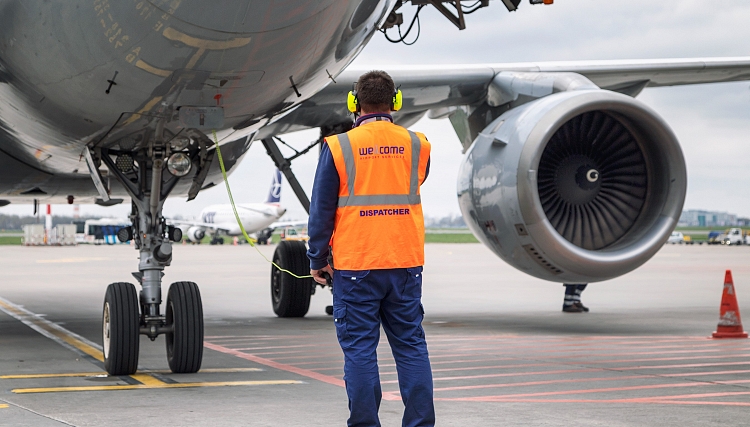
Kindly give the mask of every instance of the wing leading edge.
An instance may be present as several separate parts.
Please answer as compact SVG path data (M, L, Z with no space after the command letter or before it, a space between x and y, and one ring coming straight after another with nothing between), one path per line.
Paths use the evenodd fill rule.
M386 68L402 91L404 98L404 107L395 115L396 121L405 126L413 124L429 111L431 118L446 117L453 107L479 105L486 99L489 86L497 75L504 72L545 73L575 73L585 77L602 89L610 90L636 97L644 88L750 80L750 57L731 57L727 58L700 58L678 59L547 62L461 65L395 66ZM355 80L370 68L349 68L336 77L336 81L305 102L295 111L283 119L261 130L259 138L315 127L334 126L351 120L344 101Z

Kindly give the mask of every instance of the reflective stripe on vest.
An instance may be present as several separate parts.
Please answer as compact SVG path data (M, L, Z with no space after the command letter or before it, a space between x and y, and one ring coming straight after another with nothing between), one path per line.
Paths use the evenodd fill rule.
M418 136L413 131L408 131L411 139L412 150L410 184L409 195L354 195L354 187L356 175L356 168L353 149L347 133L338 134L337 136L342 152L347 175L347 186L349 190L349 196L339 196L338 207L355 206L400 205L412 205L421 203L421 197L418 193L419 185L419 162L420 158L421 142Z
M429 141L419 133L411 132L397 125L383 121L374 121L343 134L332 136L327 140L339 178L339 187L334 230L331 243L335 268L343 270L360 270L406 268L424 265L424 223L420 194L420 185L425 176L431 148Z

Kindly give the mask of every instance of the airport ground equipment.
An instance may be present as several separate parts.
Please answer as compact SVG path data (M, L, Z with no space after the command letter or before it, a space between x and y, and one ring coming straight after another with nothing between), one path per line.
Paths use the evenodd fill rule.
M738 302L737 303L736 290L733 281L731 270L726 270L721 302L720 309L720 319L716 330L712 335L713 338L748 338L748 334L744 331L741 320Z

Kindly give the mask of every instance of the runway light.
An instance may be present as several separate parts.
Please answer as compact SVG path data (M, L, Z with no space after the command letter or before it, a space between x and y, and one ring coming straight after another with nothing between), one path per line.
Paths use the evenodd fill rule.
M189 158L186 154L177 152L171 155L167 162L167 167L169 172L173 175L178 177L182 177L186 175L190 172L191 168L191 162Z

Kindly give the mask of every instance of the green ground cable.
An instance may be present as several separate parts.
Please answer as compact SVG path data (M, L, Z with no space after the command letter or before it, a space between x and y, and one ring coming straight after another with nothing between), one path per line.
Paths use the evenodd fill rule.
M246 240L266 261L270 263L279 270L288 274L298 279L312 278L311 275L300 276L288 270L282 268L272 261L267 258L257 247L255 243L257 240L250 238L241 221L236 208L228 181L226 172L218 141L217 135L215 130L213 130L213 135L220 167L227 192L236 220Z

